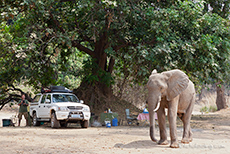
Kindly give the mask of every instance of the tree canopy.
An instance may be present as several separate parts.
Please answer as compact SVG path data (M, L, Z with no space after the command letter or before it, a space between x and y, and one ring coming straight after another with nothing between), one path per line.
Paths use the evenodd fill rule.
M53 84L65 84L65 77L69 75L75 80L81 78L81 88L85 87L87 88L91 87L102 92L105 95L112 95L112 90L111 86L114 82L114 78L123 78L131 76L134 81L140 84L145 84L152 69L156 68L160 71L178 68L186 72L191 77L193 81L208 83L219 81L226 81L229 77L229 62L230 58L229 54L230 38L228 17L229 13L228 3L224 1L225 4L221 12L219 7L213 5L214 1L211 0L194 2L190 1L172 1L118 0L99 0L97 1L87 0L12 0L4 0L0 2L1 21L0 46L1 53L0 60L0 65L2 69L0 73L1 100L1 104L6 104L9 100L17 98L11 90L17 90L14 85L25 78L27 84L34 86L36 88Z

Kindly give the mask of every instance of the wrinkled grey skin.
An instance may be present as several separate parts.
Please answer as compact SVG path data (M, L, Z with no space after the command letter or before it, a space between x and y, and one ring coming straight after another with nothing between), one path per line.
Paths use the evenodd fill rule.
M191 116L195 101L195 90L194 85L189 79L187 75L183 72L179 70L174 70L158 73L155 69L150 76L147 84L148 92L148 98L147 100L149 108L150 124L150 135L151 139L155 142L157 141L154 135L155 125L154 110L157 110L158 121L160 134L160 139L157 143L161 145L165 145L168 144L167 138L165 118L165 108L168 108L168 115L170 134L171 142L170 147L174 148L178 148L177 129L176 124L177 114L183 122L183 136L181 142L187 144L192 141L192 134L190 126L190 122ZM158 104L159 101L159 106Z

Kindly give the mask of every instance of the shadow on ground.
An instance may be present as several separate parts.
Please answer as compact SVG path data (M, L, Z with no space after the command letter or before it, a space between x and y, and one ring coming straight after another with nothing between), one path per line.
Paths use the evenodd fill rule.
M118 143L113 146L116 148L125 148L129 149L127 148L143 149L149 149L153 148L158 147L166 148L170 146L165 145L167 146L164 146L160 145L162 146L157 145L157 143L150 140L137 140L139 141L134 141L126 144Z

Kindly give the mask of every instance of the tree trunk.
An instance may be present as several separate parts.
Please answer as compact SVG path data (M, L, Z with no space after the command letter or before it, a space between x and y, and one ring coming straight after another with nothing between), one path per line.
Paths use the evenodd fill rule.
M109 57L105 51L107 48L111 46L111 42L109 40L108 35L109 23L110 21L106 18L104 30L98 35L98 39L96 39L93 45L94 45L94 49L93 50L86 47L81 44L78 40L74 40L72 41L72 45L73 47L77 47L79 50L84 52L88 54L92 57L93 61L93 65L97 65L95 68L94 66L91 73L94 77L95 75L95 80L91 82L88 81L83 79L81 84L79 88L74 90L74 92L79 98L84 100L87 103L93 108L93 107L104 106L100 104L108 105L111 101L113 97L113 95L111 83L111 78L110 77L113 71L114 63L115 65L115 60L113 57ZM113 50L119 49L120 48L117 48Z
M219 110L227 108L227 105L225 95L225 87L223 85L222 86L220 82L219 82L217 83L216 84L217 97L216 100L217 110Z
M91 83L86 80L83 79L81 84L79 88L74 90L74 92L79 98L84 100L90 107L91 109L98 108L98 106L103 107L109 108L109 105L113 97L112 87L110 83L111 83L110 78L105 78L105 75L111 75L113 71L113 67L115 63L115 60L111 57L107 57L109 56L105 53L105 49L108 48L108 41L106 35L104 34L105 35L101 35L100 39L96 42L95 48L93 52L95 54L91 55L94 61L93 64L98 66L93 68L91 73L99 79L97 80L96 80Z

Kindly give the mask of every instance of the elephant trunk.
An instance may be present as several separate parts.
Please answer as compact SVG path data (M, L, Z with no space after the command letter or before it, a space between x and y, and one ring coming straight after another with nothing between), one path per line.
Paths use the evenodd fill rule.
M157 111L158 110L160 106L160 102L161 96L159 96L156 100L156 97L150 96L148 101L149 107L149 112L150 128L150 137L152 141L157 142L157 139L156 139L154 134L155 130L155 111Z
M153 142L157 142L157 139L155 137L155 114L154 116L155 112L153 110L151 114L149 111L150 117L150 137Z

